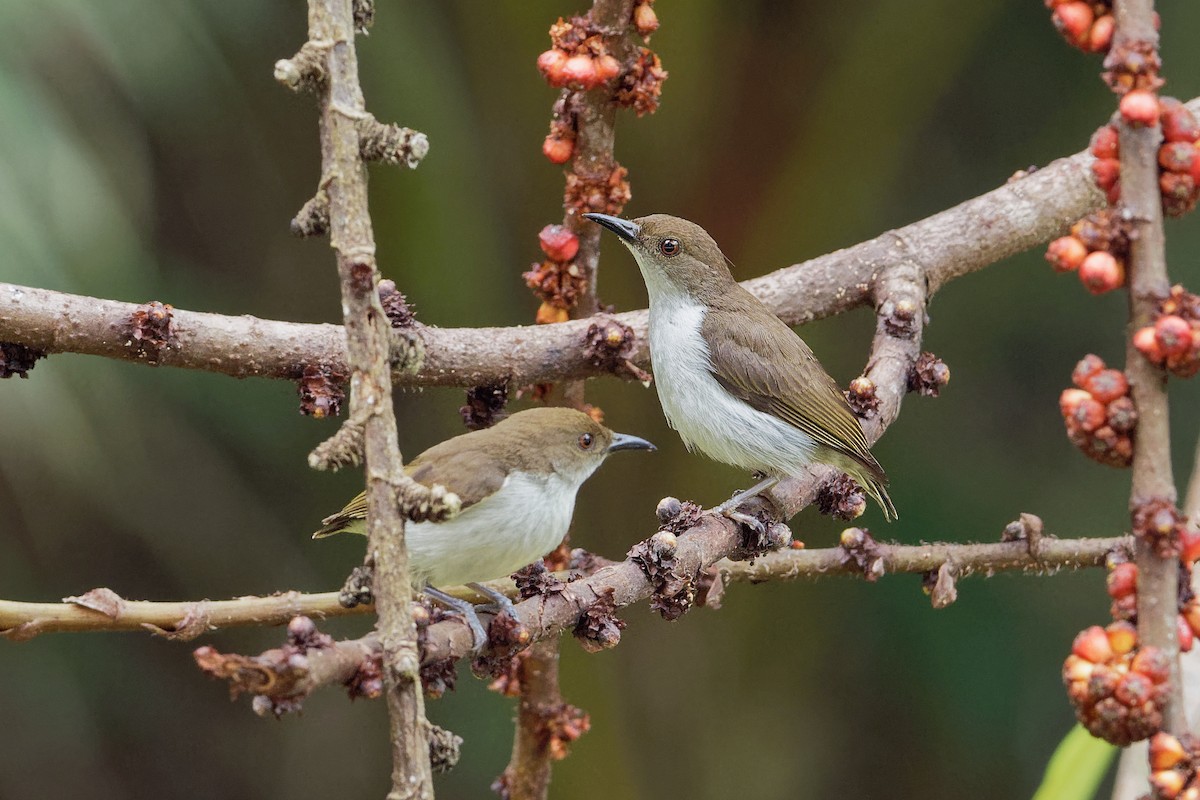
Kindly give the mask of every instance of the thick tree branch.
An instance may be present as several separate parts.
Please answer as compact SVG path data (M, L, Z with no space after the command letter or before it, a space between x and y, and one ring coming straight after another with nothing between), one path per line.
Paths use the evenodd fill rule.
M1082 153L1057 161L1018 180L921 221L860 244L747 281L745 285L789 324L800 324L844 312L868 302L870 284L883 269L896 262L895 241L910 242L909 255L924 266L931 293L953 279L985 267L1061 233L1071 222L1102 205L1103 197L1090 180L1090 155ZM593 376L609 369L591 364L582 351L589 322L576 320L552 325L464 329L415 327L427 354L419 372L394 376L398 384L471 386L506 381L523 384ZM304 364L325 364L345 369L345 343L338 326L293 323L175 310L178 348L163 353L157 364L207 370L239 377L254 376L295 379ZM139 361L123 329L137 305L0 283L0 341L14 342L52 353L74 352ZM614 315L638 334L635 362L647 365L645 310ZM1193 100L1188 107L1200 112L1200 100Z
M1176 490L1171 470L1170 435L1165 372L1148 361L1133 345L1133 332L1151 323L1159 303L1170 288L1166 265L1161 194L1158 177L1158 149L1163 138L1158 123L1152 126L1132 125L1122 119L1120 126L1121 202L1135 229L1128 268L1129 294L1126 371L1132 398L1138 410L1138 425L1134 443L1130 507L1137 517L1137 509L1154 500L1176 503ZM1170 689L1164 708L1164 728L1178 735L1186 731L1176 620L1178 612L1178 557L1158 553L1154 543L1140 538L1137 549L1139 637L1143 645L1159 647L1171 657ZM1114 6L1116 25L1113 55L1141 43L1157 49L1153 0L1117 0Z

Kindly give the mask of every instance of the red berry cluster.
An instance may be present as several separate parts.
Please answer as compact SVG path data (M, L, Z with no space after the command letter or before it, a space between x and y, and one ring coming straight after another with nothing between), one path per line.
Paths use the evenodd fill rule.
M562 225L546 225L539 234L539 243L547 258L540 263L534 264L531 270L523 274L526 284L543 301L536 314L536 322L540 324L565 321L569 318L569 309L575 305L579 295L586 289L586 280L573 261L579 249L579 238Z
M1104 361L1095 355L1089 354L1080 361L1072 373L1072 379L1076 387L1064 390L1060 396L1060 410L1064 419L1069 440L1087 456L1101 463L1116 467L1128 467L1132 461L1132 437L1138 418L1137 411L1128 393L1128 383L1123 372L1106 368Z
M611 54L601 32L593 26L587 17L576 16L565 22L561 17L551 27L549 32L553 46L537 58L538 68L552 87L580 90L590 90L617 77L621 70L620 62Z
M1162 727L1162 707L1165 697L1170 665L1167 656L1156 647L1138 647L1137 633L1133 624L1118 620L1107 627L1092 626L1079 633L1063 666L1062 676L1078 719L1093 735L1120 746L1149 737Z
M1200 741L1187 733L1178 738L1168 732L1160 732L1151 737L1149 744L1150 782L1153 800L1200 800Z
M1200 123L1187 107L1175 98L1159 97L1149 90L1133 90L1124 95L1120 103L1120 114L1129 124L1149 126L1161 124L1164 140L1158 152L1159 182L1164 212L1171 216L1181 216L1194 208L1200 195ZM1096 183L1106 194L1110 204L1115 204L1120 198L1118 131L1114 121L1096 131L1091 140L1090 152L1096 157L1091 167Z
M1126 277L1125 261L1129 251L1130 225L1113 210L1105 209L1085 217L1073 225L1069 235L1053 240L1048 247L1045 257L1055 270L1061 272L1077 271L1080 281L1091 293L1099 295L1124 286Z
M1098 0L1094 2L1084 2L1080 0L1045 0L1046 7L1052 9L1052 20L1056 28L1068 43L1086 52L1100 53L1108 51L1111 44L1113 32L1115 27L1111 0Z
M1153 325L1141 328L1134 334L1133 343L1142 354L1153 363L1169 370L1178 377L1190 377L1200 371L1200 297L1184 290L1182 286L1176 285L1171 289L1167 298L1160 303L1158 317Z

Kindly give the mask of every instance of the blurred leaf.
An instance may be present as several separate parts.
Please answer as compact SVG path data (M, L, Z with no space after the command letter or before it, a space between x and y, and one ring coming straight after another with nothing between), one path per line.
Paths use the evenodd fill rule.
M1033 796L1033 800L1090 800L1106 774L1118 750L1115 746L1093 736L1078 723L1064 738L1050 758L1043 781Z

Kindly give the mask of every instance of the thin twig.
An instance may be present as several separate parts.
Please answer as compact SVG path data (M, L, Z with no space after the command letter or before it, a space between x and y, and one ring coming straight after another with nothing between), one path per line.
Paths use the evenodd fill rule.
M423 698L419 680L416 632L410 608L411 591L399 498L406 487L392 402L390 324L380 304L373 232L368 208L367 175L360 144L360 122L368 118L359 81L354 37L356 29L353 0L309 0L309 42L326 49L326 78L320 100L320 134L322 157L322 187L329 196L329 234L337 259L351 380L351 414L347 424L361 425L366 468L369 560L374 564L373 592L378 618L376 629L383 648L383 684L388 707L392 757L392 785L388 800L434 797Z

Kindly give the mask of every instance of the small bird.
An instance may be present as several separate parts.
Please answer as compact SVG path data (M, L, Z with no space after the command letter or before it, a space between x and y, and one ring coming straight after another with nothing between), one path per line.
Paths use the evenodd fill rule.
M439 591L434 587L468 583L507 610L512 606L505 596L478 584L508 575L554 549L566 535L572 517L577 491L611 453L623 450L654 450L652 443L635 436L616 433L576 409L543 407L517 412L489 428L462 434L424 451L405 466L406 475L425 486L441 485L461 500L461 512L442 522L429 521L406 524L405 535L412 586L465 613L479 644L487 639L471 605ZM366 493L354 497L341 511L325 519L313 539L345 532L366 534Z
M829 376L804 341L731 276L726 257L704 228L686 220L658 213L631 221L604 214L589 213L582 215L615 233L636 259L649 293L649 342L655 383L665 416L689 448L721 462L766 475L766 479L718 507L719 512L753 526L753 519L736 511L739 504L812 463L824 463L850 474L879 505L889 521L898 515L886 490L887 476L871 453L859 422L835 381Z

